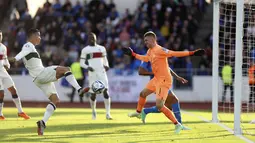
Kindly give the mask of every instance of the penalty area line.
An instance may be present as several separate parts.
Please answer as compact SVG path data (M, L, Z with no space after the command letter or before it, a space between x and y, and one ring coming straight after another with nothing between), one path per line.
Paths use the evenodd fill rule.
M254 143L254 142L247 138L242 135L235 135L233 130L225 125L221 123L213 123L216 124L219 126L223 128L227 131L239 138L244 141L248 143ZM181 112L187 114L187 115L195 117L203 121L208 123L212 123L211 121L207 119L202 116L196 115L190 112L183 110L181 110Z

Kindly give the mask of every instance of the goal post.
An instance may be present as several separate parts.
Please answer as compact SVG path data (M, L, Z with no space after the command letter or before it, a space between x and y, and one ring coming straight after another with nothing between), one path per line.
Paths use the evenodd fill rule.
M235 69L234 92L234 131L235 135L239 135L242 134L241 127L241 116L242 90L242 72L243 54L243 28L244 10L244 0L237 0L236 5L236 31L235 54Z
M242 94L242 72L243 54L243 29L244 11L244 0L237 0L236 3L236 33L235 52L235 68L234 91L234 134L236 135L240 135L242 134L241 127L241 112Z
M244 13L244 4L250 4L250 0L214 0L213 5L213 66L212 89L212 122L216 123L220 121L218 117L219 107L219 95L222 95L219 86L222 81L220 79L220 74L221 70L224 64L228 64L232 66L233 70L234 78L232 79L235 83L232 83L234 87L234 100L230 100L229 106L229 111L232 112L233 101L234 101L234 134L238 135L242 134L241 127L241 117L242 95L242 73L243 51L243 35L244 29L243 31ZM223 56L223 60L224 61L220 61L220 56ZM222 101L223 105L224 107L224 101ZM224 18L220 17L223 15ZM219 54L223 53L223 55ZM221 63L223 62L223 65Z
M218 123L218 92L219 74L219 38L219 4L220 0L215 0L213 4L213 61L212 65L213 69L212 74L212 110L212 122L216 123L217 121Z

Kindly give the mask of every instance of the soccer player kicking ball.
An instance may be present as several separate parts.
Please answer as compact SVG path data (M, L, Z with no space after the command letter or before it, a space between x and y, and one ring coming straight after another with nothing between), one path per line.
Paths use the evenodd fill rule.
M175 94L170 90L169 89L167 100L166 98L165 106L172 110L178 122L182 124L182 120L181 115L179 101ZM147 114L152 113L160 113L156 106L151 107L142 109L143 107L139 106L137 106L137 111L131 113L127 116L131 117L135 117L142 118L143 123L145 123L145 119ZM138 71L139 75L150 76L150 78L151 80L154 76L152 72L151 66L150 62L143 62L140 66ZM175 79L184 84L188 82L187 80L179 76L170 68L169 69L171 74ZM153 93L154 92L147 90L150 92L141 92L139 96L146 99L147 96ZM183 130L190 130L190 128L183 126ZM141 111L142 110L142 113Z
M2 45L2 41L3 35L1 30L0 32L0 120L5 120L5 118L2 112L4 103L3 104L4 94L4 88L7 88L11 94L14 102L18 110L18 116L23 118L26 119L30 119L30 116L29 116L24 112L23 111L20 99L18 95L17 96L17 91L15 87L14 83L12 79L6 70L10 68L10 66L9 62L7 58L7 50L5 45L3 43Z
M175 124L175 133L179 133L183 128L184 127L180 124L172 113L164 104L168 95L168 92L171 87L172 82L172 78L169 69L168 61L167 58L170 57L180 57L191 56L193 55L198 56L203 55L205 51L200 49L195 51L177 52L166 49L158 45L156 41L156 34L150 31L146 33L145 32L144 39L145 44L148 48L148 50L146 55L141 55L134 53L132 49L130 48L123 48L124 53L128 55L133 56L137 59L141 60L145 62L151 62L152 71L154 75L154 78L150 80L145 89L144 90L145 92L149 90L150 91L156 92L156 105L157 109L163 113L169 119ZM145 98L140 97L138 103L140 105L144 105L145 101Z
M106 119L108 120L112 120L112 118L110 114L110 103L111 105L110 97L108 91L108 80L106 72L109 68L108 60L107 59L107 55L105 47L101 46L96 43L96 36L93 32L88 35L88 43L89 45L82 49L80 63L81 66L89 71L88 75L89 87L97 80L100 80L105 86L105 88L103 92L104 97L104 101L106 112ZM96 118L96 92L95 94L91 88L89 88L89 92L91 95L89 99L92 110L92 119L95 120Z
M13 58L12 57L12 61L18 61L22 59L26 68L33 79L33 81L37 87L39 87L47 96L51 102L47 105L45 113L43 119L38 121L37 124L38 130L37 128L38 135L43 135L46 124L49 119L56 109L56 104L59 103L59 97L56 90L54 83L56 81L60 78L64 76L65 76L66 80L78 91L79 95L85 93L87 89L88 88L81 88L79 84L78 84L69 67L55 66L44 67L40 58L39 54L35 48L35 46L40 44L41 39L40 32L38 29L30 29L27 34L27 43L24 44L21 51Z

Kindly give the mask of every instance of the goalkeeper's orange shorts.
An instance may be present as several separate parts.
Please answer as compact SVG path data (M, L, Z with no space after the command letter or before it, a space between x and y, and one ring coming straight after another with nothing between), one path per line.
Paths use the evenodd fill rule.
M171 86L171 81L169 80L167 80L163 78L155 78L154 76L154 78L150 80L148 84L147 83L146 88L156 93L156 99L161 99L161 100L163 99L165 101L168 95L168 92Z

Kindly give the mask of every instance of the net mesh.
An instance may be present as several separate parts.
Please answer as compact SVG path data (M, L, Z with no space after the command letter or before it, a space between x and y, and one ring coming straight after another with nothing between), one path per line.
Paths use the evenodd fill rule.
M219 110L219 118L220 122L225 123L233 129L234 125L233 118L234 120L234 84L235 70L242 70L242 104L241 111L242 109L241 119L242 123L241 123L243 134L255 135L254 127L250 123L252 119L255 119L255 80L253 81L255 74L255 5L254 0L245 0L244 10L243 29L243 50L236 48L235 49L236 23L241 21L236 21L236 4L234 0L220 0L219 33L219 72L221 79L219 82L219 92L218 90L219 100L218 104ZM242 69L235 69L235 50L243 53L243 60Z

